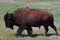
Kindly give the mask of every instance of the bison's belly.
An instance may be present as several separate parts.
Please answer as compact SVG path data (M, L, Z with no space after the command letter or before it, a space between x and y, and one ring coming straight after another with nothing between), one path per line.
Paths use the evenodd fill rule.
M45 23L41 22L33 22L26 24L29 26L34 26L34 27L43 25Z

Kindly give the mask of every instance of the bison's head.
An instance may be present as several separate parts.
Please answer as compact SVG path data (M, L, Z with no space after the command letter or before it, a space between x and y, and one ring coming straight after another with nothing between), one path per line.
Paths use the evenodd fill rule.
M13 17L11 13L6 13L4 16L4 18L5 24L7 28L13 29L14 22Z

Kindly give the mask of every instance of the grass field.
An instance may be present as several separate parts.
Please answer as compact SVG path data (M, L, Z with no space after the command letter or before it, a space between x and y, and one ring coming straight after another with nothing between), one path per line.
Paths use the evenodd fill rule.
M23 1L19 0L20 1L16 0L18 1L15 0L14 3L8 3L4 2L0 3L0 40L60 40L60 4L60 0L48 0L50 1L46 0L40 0L42 1L38 0L33 1L35 0L31 0L34 2L28 1L30 2L26 1L28 2L25 1L24 3L24 0ZM54 19L54 22L57 28L59 35L59 36L56 36L54 30L50 27L49 26L49 30L48 34L49 32L48 36L49 35L48 37L43 36L44 32L44 30L43 25L40 29L36 28L33 28L33 36L32 37L28 36L27 37L27 33L25 29L22 34L22 35L17 38L15 36L16 30L17 32L18 27L14 26L14 30L9 29L5 28L5 26L3 18L7 11L8 12L13 12L18 8L22 8L23 7L29 7L30 8L42 10L46 10L52 13L54 17L55 21ZM0 0L0 1L1 1L2 0ZM16 3L15 4L15 2L16 2Z

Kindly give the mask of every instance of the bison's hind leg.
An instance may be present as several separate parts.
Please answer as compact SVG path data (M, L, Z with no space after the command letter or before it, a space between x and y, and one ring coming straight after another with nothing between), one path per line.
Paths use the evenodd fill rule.
M54 26L54 22L51 22L50 26L53 28L56 33L57 36L58 34L57 29L55 25Z

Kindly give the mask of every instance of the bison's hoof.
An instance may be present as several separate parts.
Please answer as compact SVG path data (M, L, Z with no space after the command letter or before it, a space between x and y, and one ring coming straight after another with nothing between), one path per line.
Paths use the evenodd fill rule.
M18 35L20 34L16 34L16 37L20 36Z
M56 37L57 36L60 34L56 33Z
M42 34L45 36L47 36L47 34Z
M28 34L28 36L32 36L32 34Z

